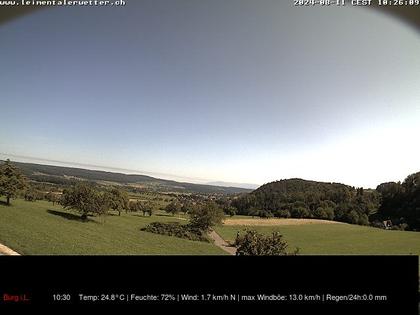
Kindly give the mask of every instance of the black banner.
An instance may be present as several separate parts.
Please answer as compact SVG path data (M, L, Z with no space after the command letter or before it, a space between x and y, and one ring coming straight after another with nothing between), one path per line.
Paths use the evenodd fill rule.
M171 256L23 256L19 257L1 256L0 261L1 278L0 285L0 312L2 307L53 305L57 307L79 306L83 307L100 306L162 306L173 307L218 306L259 307L271 305L283 309L322 311L332 310L371 311L378 313L387 313L396 307L404 310L404 314L418 314L419 266L418 256L293 256L259 257Z

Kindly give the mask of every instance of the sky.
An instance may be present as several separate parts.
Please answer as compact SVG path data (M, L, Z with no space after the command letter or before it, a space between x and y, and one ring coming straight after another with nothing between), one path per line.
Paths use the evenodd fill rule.
M383 182L403 180L409 174L420 171L420 33L398 20L372 10L350 7L293 7L293 1L203 0L152 0L148 1L128 1L125 7L55 7L39 11L0 25L0 154L16 160L25 157L57 161L77 165L92 165L104 169L122 169L172 179L186 179L192 182L220 181L261 185L274 180L296 178L345 183L354 186L372 188Z

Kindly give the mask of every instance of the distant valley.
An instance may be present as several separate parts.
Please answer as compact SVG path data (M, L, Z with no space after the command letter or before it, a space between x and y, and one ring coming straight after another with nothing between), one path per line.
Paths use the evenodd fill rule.
M151 191L170 192L198 193L213 194L232 194L249 192L253 190L251 189L231 186L228 182L225 187L222 182L216 182L213 184L197 184L185 182L179 182L171 180L161 179L145 175L128 174L79 168L17 162L12 162L22 170L23 174L31 180L38 182L46 182L55 184L66 185L77 180L87 180L96 182L103 185L125 185Z

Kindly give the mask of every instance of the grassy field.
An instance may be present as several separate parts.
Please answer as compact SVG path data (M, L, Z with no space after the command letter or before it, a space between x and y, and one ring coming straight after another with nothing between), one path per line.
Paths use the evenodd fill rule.
M420 232L397 231L385 230L370 227L346 224L309 224L307 225L262 226L253 226L252 229L262 233L268 234L274 231L278 231L282 234L289 245L289 250L299 246L300 254L402 254L409 254L420 255ZM250 229L252 227L238 226L220 226L215 229L225 240L232 241L235 239L237 231L241 231L246 228Z
M225 254L222 250L210 243L192 241L140 231L140 228L153 221L176 221L178 218L162 215L154 215L150 217L144 217L139 214L122 214L121 217L112 215L102 218L96 218L89 222L80 222L77 215L44 201L28 202L21 200L13 200L11 206L0 205L0 242L18 252L22 254L112 254L120 255L143 254L190 254L194 255L209 254Z
M14 200L11 207L0 204L0 242L23 254L177 254L226 254L222 250L210 243L197 242L139 231L147 224L154 221L168 222L174 221L186 222L185 215L169 216L161 211L150 217L144 217L140 214L133 214L111 215L101 218L95 218L88 222L80 222L78 215L44 201L28 202L21 200ZM263 233L278 231L283 234L291 250L299 246L301 254L409 254L420 255L420 232L388 231L369 227L345 224L303 224L301 225L264 226L255 226L251 228ZM233 241L237 232L247 228L243 226L225 226L219 226L215 229L225 240ZM250 217L236 216L232 219L245 219Z

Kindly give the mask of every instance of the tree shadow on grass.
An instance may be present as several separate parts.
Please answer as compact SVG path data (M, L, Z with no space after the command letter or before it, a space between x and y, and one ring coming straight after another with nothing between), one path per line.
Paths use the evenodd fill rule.
M4 201L0 200L0 206L9 206L6 201Z
M90 222L99 223L89 218L85 219L82 219L81 216L75 214L64 212L49 209L46 211L50 214L62 217L63 218L74 221L85 222Z

